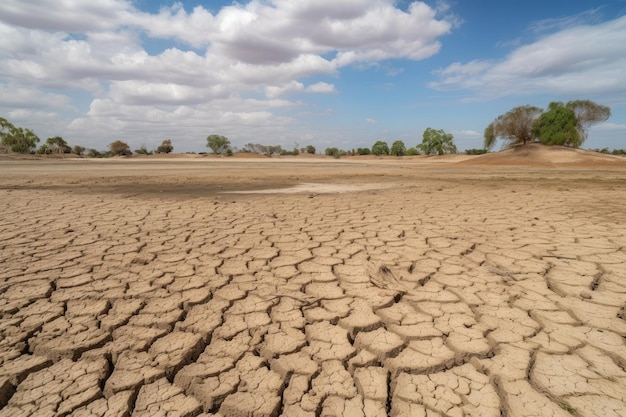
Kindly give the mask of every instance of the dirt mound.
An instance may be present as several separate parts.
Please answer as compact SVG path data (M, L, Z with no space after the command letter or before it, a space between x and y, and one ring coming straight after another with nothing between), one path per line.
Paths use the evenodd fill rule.
M546 167L559 166L601 167L609 165L611 166L620 165L626 166L626 158L619 156L603 154L591 151L561 146L549 146L537 143L522 145L496 152L477 156L473 158L458 162L459 165L481 165L504 166L511 165L516 166L520 165L529 166L541 166Z

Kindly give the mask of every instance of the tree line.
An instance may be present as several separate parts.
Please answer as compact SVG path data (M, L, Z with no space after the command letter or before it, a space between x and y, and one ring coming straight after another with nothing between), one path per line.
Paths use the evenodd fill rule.
M545 110L531 105L518 106L499 116L484 129L484 148L465 150L466 154L477 155L485 153L494 147L499 138L506 147L538 142L548 145L561 145L579 148L588 137L588 130L592 125L607 120L611 115L611 109L607 106L601 105L589 100L574 100L566 103L560 102L551 102ZM98 151L94 149L87 149L79 145L71 146L60 136L49 137L38 149L36 145L42 141L31 129L16 126L0 116L0 145L16 153L65 154L87 155L91 157L103 157L133 154L128 144L119 140L109 143L109 151ZM408 148L402 140L396 140L389 146L385 140L376 141L371 148L360 148L349 150L343 150L336 147L325 148L324 154L337 158L348 155L390 155L394 156L429 155L439 155L457 153L453 135L441 129L437 130L429 127L423 133L422 142ZM266 145L255 143L248 143L240 149L233 147L227 137L216 134L208 135L206 145L215 154L231 155L235 152L254 153L268 155L283 155L316 154L316 148L310 144L301 148L296 142L292 150L285 150L279 145ZM154 150L148 151L144 144L135 150L135 154L172 153L174 148L170 139L166 139ZM609 153L609 149L595 149L599 152ZM613 154L623 154L622 150L614 150Z
M60 136L55 136L49 138L37 148L37 144L42 141L31 129L19 127L14 125L4 118L0 117L0 145L16 153L29 154L51 155L74 154L79 156L86 155L92 157L104 157L124 155L132 155L133 153L127 143L117 140L109 144L109 151L99 151L95 149L88 149L79 145L70 146L65 139ZM171 153L174 148L170 139L166 139L154 151L148 151L144 144L139 149L135 150L135 154Z
M457 153L457 148L454 142L452 134L446 132L442 129L436 130L429 127L424 131L422 142L413 147L407 148L403 140L397 140L392 143L390 147L386 141L382 140L376 141L371 148L359 148L348 151L342 150L335 147L330 147L325 149L325 154L337 158L344 156L366 155L385 156L383 155L400 156L429 155L440 155L453 153Z

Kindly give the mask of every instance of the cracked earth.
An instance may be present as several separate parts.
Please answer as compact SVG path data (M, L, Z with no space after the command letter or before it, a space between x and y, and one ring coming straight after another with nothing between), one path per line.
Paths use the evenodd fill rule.
M375 180L390 185L340 193L307 192L275 194L175 193L173 187L143 195L134 184L112 191L84 185L54 187L5 171L0 203L0 416L147 416L481 416L626 416L626 174L505 173L415 174L410 166L404 174ZM360 184L356 174L349 178L353 187Z

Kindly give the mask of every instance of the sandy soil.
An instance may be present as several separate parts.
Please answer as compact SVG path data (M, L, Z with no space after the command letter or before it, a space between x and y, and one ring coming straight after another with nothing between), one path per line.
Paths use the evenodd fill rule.
M507 152L478 157L325 159L321 158L249 159L192 157L95 160L0 159L0 416L7 416L437 416L626 416L626 159L532 147L520 153Z

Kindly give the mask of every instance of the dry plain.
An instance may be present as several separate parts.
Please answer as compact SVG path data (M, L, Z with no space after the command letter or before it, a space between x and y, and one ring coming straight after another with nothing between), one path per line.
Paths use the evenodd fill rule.
M535 148L531 153L505 156L336 160L319 158L251 159L197 157L93 160L0 159L0 416L419 416L626 416L626 160Z

